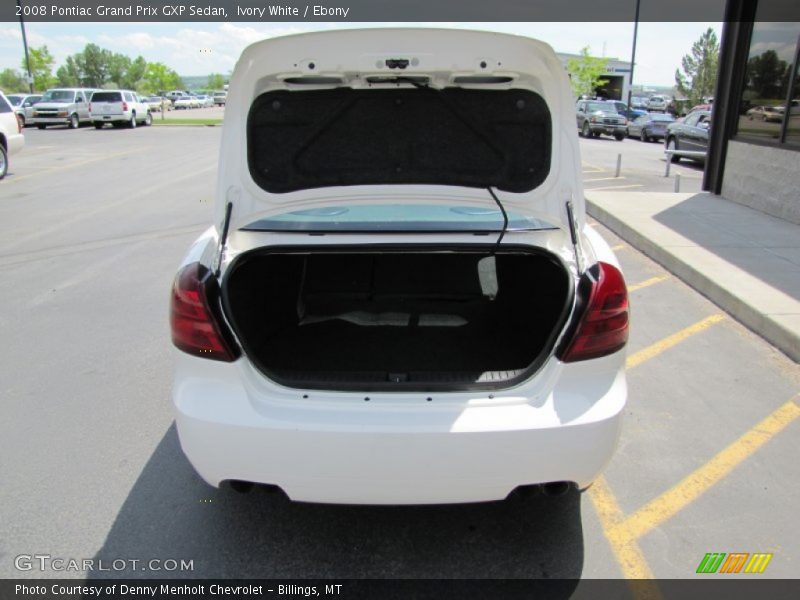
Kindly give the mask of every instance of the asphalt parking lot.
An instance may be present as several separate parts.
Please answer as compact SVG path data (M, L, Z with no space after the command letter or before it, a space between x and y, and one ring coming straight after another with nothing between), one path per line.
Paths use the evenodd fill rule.
M195 570L169 576L202 577L303 577L690 578L707 552L773 553L765 573L735 577L795 577L800 559L797 460L800 407L799 367L707 300L596 223L592 223L617 251L631 291L632 325L628 362L629 400L620 447L607 472L589 491L553 498L540 495L481 505L391 508L291 504L260 489L246 495L209 488L194 473L177 446L169 396L173 360L167 321L168 291L177 266L192 240L211 223L213 186L221 127L152 127L133 130L26 130L26 151L11 159L9 175L0 185L0 267L7 283L2 292L0 371L1 406L0 577L79 577L83 573L16 571L14 556L39 553L68 558L192 559ZM585 187L612 185L600 180L617 161L604 147L623 152L623 183L638 191L656 188L664 167L660 144L582 139ZM125 570L115 575L158 577L159 573ZM702 175L696 167L687 166L686 174Z
M580 139L583 166L584 186L585 190L612 190L638 192L648 191L659 192L674 192L677 177L679 192L695 193L701 191L703 172L703 165L683 158L679 163L671 165L669 177L665 177L666 164L663 141L645 143L636 138L627 138L620 143L611 137L603 136L597 138ZM621 155L620 170L617 177L617 161Z

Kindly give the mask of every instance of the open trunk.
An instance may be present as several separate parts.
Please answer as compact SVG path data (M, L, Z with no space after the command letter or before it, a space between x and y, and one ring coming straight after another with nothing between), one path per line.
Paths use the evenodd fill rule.
M270 379L291 387L336 390L455 390L506 387L526 377L548 357L572 307L572 283L564 267L554 256L534 248L503 249L492 256L484 250L468 249L337 249L262 249L241 255L227 271L223 285L225 310L248 358Z

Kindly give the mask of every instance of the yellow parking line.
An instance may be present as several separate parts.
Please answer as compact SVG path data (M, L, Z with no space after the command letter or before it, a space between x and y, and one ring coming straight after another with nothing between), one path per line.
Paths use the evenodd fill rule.
M585 167L589 167L598 171L601 171L605 170L601 167L584 161L582 161L582 166Z
M736 467L800 416L799 394L780 407L710 460L670 489L645 505L620 524L620 532L614 532L618 536L629 536L633 539L637 539L672 517L725 477Z
M628 535L627 530L620 527L623 520L623 513L610 487L604 477L600 476L587 492L592 502L606 537L610 545L624 577L629 580L654 580L654 575L635 539ZM635 593L633 597L654 600L660 599L661 595L655 581L642 582L638 581L631 581L631 586Z
M7 180L8 184L24 180L33 177L43 175L42 171L46 174L58 171L67 170L76 167L101 161L146 151L150 147L141 147L134 150L125 151L114 154L100 156L53 167L44 167L40 172L12 177Z
M624 244L619 244L611 247L611 250L616 252L617 251L627 248L628 247Z
M646 361L651 359L695 334L705 330L724 319L723 314L716 314L708 317L639 351L627 358L626 367L630 369Z
M663 276L659 276L648 279L640 283L629 286L628 289L629 292L633 292L667 280L670 276L665 275Z

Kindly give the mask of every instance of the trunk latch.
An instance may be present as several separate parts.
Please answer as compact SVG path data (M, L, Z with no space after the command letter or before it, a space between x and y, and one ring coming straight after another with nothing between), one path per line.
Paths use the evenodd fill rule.
M406 69L409 64L409 59L386 59L385 64L390 69L402 69L400 70Z

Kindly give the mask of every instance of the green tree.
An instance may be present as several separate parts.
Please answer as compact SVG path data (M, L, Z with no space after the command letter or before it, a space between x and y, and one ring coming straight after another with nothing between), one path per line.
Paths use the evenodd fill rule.
M25 92L28 91L28 86L25 79L21 73L11 68L7 68L0 72L0 89L5 93Z
M577 98L585 94L592 95L595 93L595 89L608 83L608 80L602 78L602 75L606 73L609 59L594 57L589 54L589 46L580 49L580 58L573 58L568 61L567 68L573 93Z
M691 53L684 56L681 62L682 69L676 69L675 78L677 91L688 99L689 107L703 102L705 98L713 95L716 85L717 72L719 56L719 45L716 34L712 28L708 28L692 46Z
M184 88L183 83L179 75L173 70L162 63L148 63L145 70L144 77L144 89L149 92L154 93L161 91L166 91Z
M76 87L80 85L80 81L81 75L79 67L74 56L68 56L64 64L57 69L56 76L58 85L64 87Z
M131 59L125 55L117 53L109 53L107 63L107 73L108 81L113 83L118 87L127 87L123 82L127 73L131 66Z
M148 63L142 56L137 56L130 64L122 80L121 85L125 88L138 90L142 85L145 75Z
M218 73L213 73L208 76L207 87L211 90L222 90L225 83L225 79L223 75Z
M52 72L55 60L49 51L46 45L39 47L29 47L30 68L33 79L33 86L35 91L43 91L51 87L55 82ZM22 63L23 70L27 69L26 61L23 56Z
M747 67L747 75L750 86L755 92L758 98L767 99L784 99L785 94L781 91L785 89L784 83L789 66L786 61L780 59L777 53L773 50L768 50L748 60Z
M105 83L109 80L109 64L111 52L101 48L95 44L90 43L86 45L83 51L75 56L75 61L78 67L80 74L80 81L82 85L89 87L102 88Z

